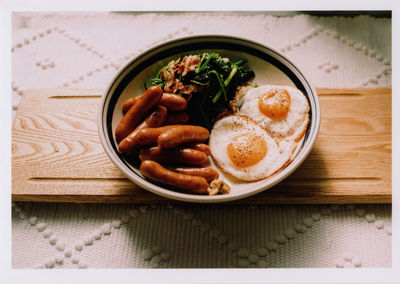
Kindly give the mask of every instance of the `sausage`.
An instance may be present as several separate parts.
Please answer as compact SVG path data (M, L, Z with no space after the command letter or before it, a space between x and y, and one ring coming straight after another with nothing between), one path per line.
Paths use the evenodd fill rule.
M140 146L142 146L155 145L157 141L158 136L164 131L168 130L176 126L174 125L170 125L168 126L164 126L152 128L145 128L138 130L137 134L133 137L129 143L124 139L118 146L119 149L122 154L126 155L130 155L136 152Z
M120 122L115 131L115 136L118 144L126 137L135 129L148 111L153 107L158 104L161 99L163 93L161 87L151 87L142 95L140 97L136 102L122 118Z
M123 102L122 106L123 112L124 114L128 112L128 111L136 102L139 98L141 96L135 96L137 97L133 97L128 99Z
M181 126L182 125L178 124L176 125L166 125L159 127L149 128L145 128L140 130L135 138L136 144L138 146L142 146L153 145L157 144L157 139L160 134L168 130ZM193 149L198 150L205 153L208 157L211 153L210 149L207 144L194 142L196 143L189 143L184 146L186 146ZM167 122L168 117L168 115L166 120Z
M149 127L157 127L163 124L167 116L168 111L165 106L157 105L154 109L138 127L119 143L118 148L119 152L124 155L128 155L132 154L136 151L138 144L141 141L136 137L140 136L140 131L145 129Z
M189 120L189 116L187 112L183 112L175 112L169 113L164 123L165 125L178 124L184 124L188 122Z
M182 111L186 109L187 107L187 103L186 99L178 95L169 93L163 93L162 97L159 103L160 104L165 106L170 111ZM141 95L131 98L130 98L124 101L122 106L123 110L123 113L126 113L137 101L142 95Z
M206 165L207 161L207 156L203 152L196 150L188 148L177 148L165 149L158 146L153 146L153 147L141 149L139 153L139 157L141 161L147 160L151 160L159 162L162 162L170 164L185 164L197 166L202 166Z
M160 102L160 104L164 105L169 111L182 111L186 110L187 106L187 102L186 99L178 95L169 93L164 93Z
M194 142L196 143L191 143L184 145L190 148L204 152L208 157L211 153L210 147L207 144L203 143L198 143Z
M168 112L165 106L159 105L156 106L156 107L152 109L150 113L146 118L136 129L139 130L148 127L156 127L161 126L164 122L167 116Z
M117 142L118 143L126 137L136 128L140 121L148 111L160 101L162 96L162 91L160 87L151 87L143 94L139 97L133 107L130 108L128 112L124 115L116 129L115 134Z
M208 184L205 178L201 177L182 174L171 171L167 169L158 163L153 161L146 160L141 163L140 170L143 176L153 181L159 182L177 187L183 189L189 193L196 194L208 194Z
M214 181L212 180L218 179L219 175L217 171L214 169L210 167L169 167L170 170L183 174L185 174L195 176L200 176L204 178L209 182Z
M203 127L199 126L189 125L181 125L160 134L157 140L157 144L163 148L172 148L184 143L195 142L203 142L208 139L209 133L207 129Z

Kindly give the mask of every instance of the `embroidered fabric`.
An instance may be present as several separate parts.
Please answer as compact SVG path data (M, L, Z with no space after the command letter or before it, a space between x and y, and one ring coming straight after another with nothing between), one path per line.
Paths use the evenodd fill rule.
M163 268L298 267L391 267L391 205L256 205L159 205L28 203L13 203L12 224L12 268ZM174 38L198 34L224 34L245 37L262 43L284 52L308 76L315 87L391 87L391 19L366 16L344 17L335 16L323 17L301 14L281 17L264 12L250 13L229 12L199 13L14 13L12 19L12 104L14 116L23 90L30 88L106 88L116 72L136 54L154 45Z

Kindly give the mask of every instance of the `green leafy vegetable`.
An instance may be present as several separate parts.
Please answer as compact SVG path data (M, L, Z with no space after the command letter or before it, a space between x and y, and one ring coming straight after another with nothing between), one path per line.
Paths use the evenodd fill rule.
M236 62L232 62L226 58L222 58L218 53L204 53L201 54L185 56L182 60L178 59L171 62L159 70L155 78L147 80L144 84L146 89L151 86L160 86L166 92L173 92L183 96L189 100L188 110L190 117L195 120L197 124L203 125L210 129L211 124L220 113L229 107L229 101L233 99L235 93L238 86L244 85L250 81L254 76L254 72L245 68L246 60L242 59Z

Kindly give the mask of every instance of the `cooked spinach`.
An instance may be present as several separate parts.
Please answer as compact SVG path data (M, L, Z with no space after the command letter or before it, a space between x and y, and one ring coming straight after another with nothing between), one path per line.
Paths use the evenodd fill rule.
M173 72L174 80L180 83L180 88L173 89L176 94L187 95L189 94L182 92L182 86L192 85L194 91L190 94L188 111L192 119L198 124L203 125L210 129L217 115L228 108L229 101L233 99L237 87L245 84L254 77L254 71L245 68L246 59L233 62L226 58L222 58L218 53L204 53L196 55L197 61L193 68L183 76L182 69L183 66L179 69L180 59L171 62L167 65L160 69L155 77L146 81L144 85L146 89L151 86L157 85L164 89L168 81L169 76L163 76L164 72Z

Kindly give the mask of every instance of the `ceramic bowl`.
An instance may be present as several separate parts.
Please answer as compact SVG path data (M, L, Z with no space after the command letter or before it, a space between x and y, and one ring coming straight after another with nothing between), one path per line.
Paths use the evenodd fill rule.
M320 125L320 108L317 93L300 69L281 53L271 48L259 43L238 37L214 35L186 37L163 43L145 51L134 58L121 69L111 82L102 98L98 118L98 129L101 142L110 159L128 178L138 185L156 194L169 198L182 201L207 203L237 200L267 190L287 177L303 162L311 150L316 139ZM122 117L122 104L127 98L142 94L144 90L144 82L148 79L154 77L158 70L172 60L191 54L197 54L204 52L215 52L234 61L244 58L248 60L248 65L255 73L254 83L259 85L270 84L287 85L295 87L302 91L308 99L310 106L310 123L303 139L290 164L276 174L262 181L246 183L236 183L231 185L231 193L222 195L207 196L188 194L176 191L169 187L154 183L146 179L141 175L138 164L132 163L119 154L114 136L115 129Z

